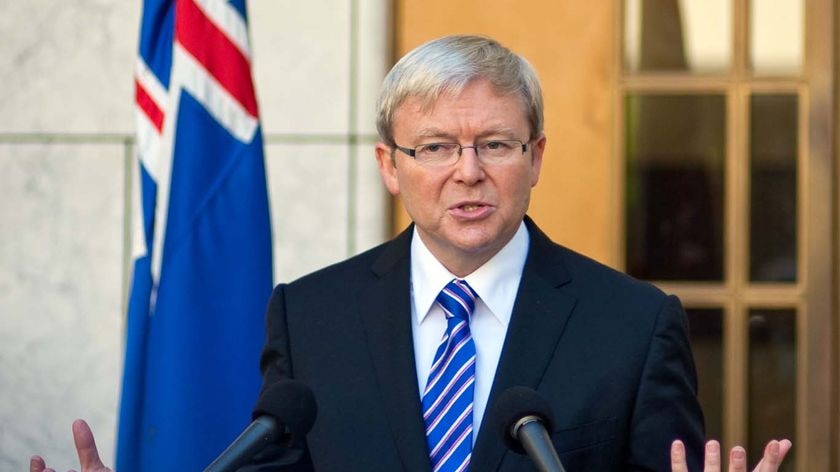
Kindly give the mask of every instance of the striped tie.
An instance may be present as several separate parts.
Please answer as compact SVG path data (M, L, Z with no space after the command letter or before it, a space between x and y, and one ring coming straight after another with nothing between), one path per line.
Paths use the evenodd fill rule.
M447 321L447 329L436 352L422 401L429 454L434 472L460 472L468 469L471 455L473 426L473 405L476 350L469 330L469 319L474 310L477 295L464 280L454 279L437 296L436 301L443 308Z

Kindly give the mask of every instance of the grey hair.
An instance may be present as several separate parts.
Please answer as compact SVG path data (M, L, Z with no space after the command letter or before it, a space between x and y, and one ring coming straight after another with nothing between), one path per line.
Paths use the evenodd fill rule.
M455 35L432 40L414 49L398 61L384 79L377 103L377 129L381 139L388 144L395 145L392 130L394 115L397 109L408 97L418 98L424 107L429 109L441 95L457 95L474 79L481 78L489 80L501 94L519 93L530 125L530 140L542 134L544 121L541 86L533 68L524 58L514 53L493 39L477 36Z

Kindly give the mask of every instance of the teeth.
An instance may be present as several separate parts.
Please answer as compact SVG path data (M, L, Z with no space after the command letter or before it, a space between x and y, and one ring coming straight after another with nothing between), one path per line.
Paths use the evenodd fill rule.
M470 204L471 205L464 205L463 208L462 206L463 210L470 212L468 211L473 211L479 208L479 206Z

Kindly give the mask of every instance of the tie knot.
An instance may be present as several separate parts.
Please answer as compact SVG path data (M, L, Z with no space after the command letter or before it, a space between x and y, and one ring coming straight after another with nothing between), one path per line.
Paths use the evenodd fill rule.
M443 309L447 319L455 318L469 323L470 317L474 311L477 295L465 280L458 279L454 279L441 290L436 299Z

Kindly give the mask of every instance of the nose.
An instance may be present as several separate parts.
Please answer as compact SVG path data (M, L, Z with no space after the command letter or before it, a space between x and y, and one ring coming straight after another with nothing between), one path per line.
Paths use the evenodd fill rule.
M472 185L484 179L485 175L484 169L478 157L476 148L473 146L466 146L461 148L461 153L459 159L455 165L455 169L452 177L457 181L462 182L468 185Z

